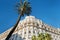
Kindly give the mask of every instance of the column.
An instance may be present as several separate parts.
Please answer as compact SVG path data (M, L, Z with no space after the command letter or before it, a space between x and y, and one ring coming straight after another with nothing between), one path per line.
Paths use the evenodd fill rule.
M31 36L33 36L33 26L31 26Z
M25 28L27 29L26 32L26 40L28 40L28 26Z
M22 33L22 38L24 38L24 27Z

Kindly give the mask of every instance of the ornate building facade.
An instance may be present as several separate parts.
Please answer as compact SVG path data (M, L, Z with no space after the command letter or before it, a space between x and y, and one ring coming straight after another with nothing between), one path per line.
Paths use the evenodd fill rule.
M31 37L34 35L38 36L39 33L46 33L51 34L52 40L60 40L60 30L59 32L60 29L55 28L44 23L40 20L36 18L33 16L29 16L25 17L25 19L19 22L18 26L15 31L12 35L10 39L8 40L31 40ZM10 28L10 29L1 34L0 35L0 40L5 40L6 37L12 28Z

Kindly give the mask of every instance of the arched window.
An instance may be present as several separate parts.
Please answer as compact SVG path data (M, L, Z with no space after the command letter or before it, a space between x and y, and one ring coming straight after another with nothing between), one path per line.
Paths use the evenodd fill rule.
M31 31L28 32L31 33Z

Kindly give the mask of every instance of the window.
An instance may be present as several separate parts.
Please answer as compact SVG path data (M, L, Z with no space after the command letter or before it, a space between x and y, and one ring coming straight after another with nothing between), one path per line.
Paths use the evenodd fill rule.
M28 32L31 33L31 31Z
M36 33L39 34L39 33L40 32Z
M32 32L35 33L35 31Z
M27 39L25 37L22 39Z
M23 33L26 34L26 32Z

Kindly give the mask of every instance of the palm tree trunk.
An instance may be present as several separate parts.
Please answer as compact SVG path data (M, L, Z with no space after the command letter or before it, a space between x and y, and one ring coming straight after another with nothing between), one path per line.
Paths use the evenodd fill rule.
M15 30L18 25L19 22L21 18L21 15L19 15L17 22L14 26L13 28L8 35L5 40L9 40L9 39Z

